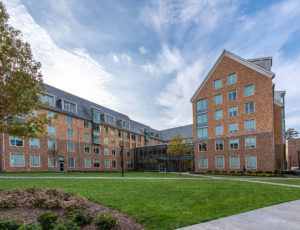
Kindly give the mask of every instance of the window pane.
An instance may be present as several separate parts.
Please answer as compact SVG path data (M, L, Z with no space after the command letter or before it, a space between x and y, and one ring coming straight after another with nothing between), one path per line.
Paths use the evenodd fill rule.
M69 116L67 116L67 124L69 125L73 125L73 117Z
M216 157L216 167L219 168L224 168L224 158L222 157Z
M236 89L234 90L233 90L228 93L229 97L229 101L232 101L237 99L237 93Z
M11 154L11 166L14 167L24 167L24 155L22 154Z
M215 105L222 104L222 94L218 94L220 95L215 95L214 97L214 101Z
M247 168L256 168L256 156L247 156Z
M85 168L90 168L90 159L85 159Z
M48 134L51 135L55 135L55 127L53 126L48 125Z
M244 89L244 95L245 97L254 95L254 85L253 84L251 85L245 86Z
M237 116L237 106L232 106L234 107L230 107L229 110L229 117L233 117Z
M233 156L230 158L231 164L231 168L235 169L239 168L239 157L237 156Z
M223 126L222 125L218 125L218 127L217 125L215 129L216 131L216 135L222 135L223 133Z
M228 85L231 85L237 82L236 77L236 73L234 73L229 75L228 76Z
M208 135L208 131L207 128L198 128L197 133L197 138L200 139L207 139Z
M234 133L238 132L238 123L232 123L229 125L230 133Z
M215 120L219 120L223 118L223 114L222 110L216 110L215 113Z
M30 138L29 144L31 148L39 148L39 139L37 138Z
M207 113L203 113L205 114L198 114L197 117L197 126L206 126L207 124Z
M207 111L207 99L200 99L202 100L198 100L196 103L196 112L203 112Z
M214 87L215 91L216 89L220 89L222 86L222 80L220 79L218 79L214 81Z
M39 161L39 155L32 155L30 156L31 166L36 167L40 166Z
M207 168L207 158L200 158L199 161L199 168Z

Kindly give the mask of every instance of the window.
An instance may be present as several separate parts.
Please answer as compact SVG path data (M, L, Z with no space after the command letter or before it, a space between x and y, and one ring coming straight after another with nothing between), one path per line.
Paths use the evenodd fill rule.
M109 124L114 124L114 117L107 115L105 115L105 122Z
M223 118L223 114L222 110L216 110L215 113L215 120L219 120Z
M229 101L232 101L237 99L237 90L235 89L230 91L229 91L228 95Z
M256 138L254 137L249 137L247 138L246 139L246 148L255 148L256 146Z
M255 169L256 167L256 156L247 156L247 168L251 169Z
M125 132L126 141L127 139L129 142L130 138L130 133L129 132Z
M67 124L69 125L73 125L73 117L69 116L67 116Z
M30 115L36 117L38 116L38 112L35 108L34 111L33 109Z
M91 163L89 158L85 158L85 168L90 168L91 167Z
M98 159L94 159L94 167L98 167L96 168L100 167L100 160Z
M127 157L130 157L131 156L130 151L127 151Z
M70 168L74 168L75 166L75 161L74 157L68 157L68 167Z
M37 138L30 138L29 142L29 146L32 148L39 148L39 139Z
M90 136L89 133L84 133L84 139L85 141L89 141L90 140Z
M30 163L31 167L39 167L40 165L40 156L38 155L30 155Z
M55 119L55 113L52 111L47 111L47 118L53 120Z
M68 142L67 144L67 148L68 152L74 152L75 150L74 143Z
M129 122L125 121L122 121L122 127L126 129L129 129Z
M218 125L215 127L215 131L216 135L223 135L223 126L222 125Z
M90 153L90 146L86 145L84 147L84 152L86 153Z
M198 127L203 126L207 126L207 113L202 113L204 114L198 114L197 117L197 125Z
M231 156L230 159L230 165L232 166L229 166L233 169L238 169L239 167L239 157L237 156Z
M104 132L107 133L108 133L108 127L106 126L104 126Z
M199 158L199 168L207 168L207 158Z
M208 129L206 128L198 128L197 133L197 137L199 140L202 139L207 139L208 135Z
M245 86L244 89L244 95L245 97L254 95L254 86L252 83L251 85Z
M49 156L48 159L48 167L56 167L56 157L54 156Z
M198 100L196 103L196 111L197 113L202 112L208 111L207 110L207 100L206 98L204 99Z
M93 150L94 154L99 154L100 153L99 148L100 147L94 147Z
M113 128L111 128L111 135L115 135L115 129Z
M66 101L63 101L63 109L71 112L76 113L76 104Z
M116 161L114 160L112 160L112 168L116 168Z
M237 115L237 106L232 106L234 107L229 107L229 117L236 117Z
M245 114L255 113L254 112L254 102L248 102L250 103L245 103Z
M245 123L245 130L247 131L251 131L255 130L255 120L253 119L251 120L246 120Z
M217 142L216 140L216 150L223 150L224 148L224 142L222 140L218 140Z
M214 90L220 89L222 86L222 82L221 77L220 79L214 80Z
M114 138L111 139L111 144L114 145L116 144L114 143L116 143Z
M123 139L123 131L121 130L119 130L119 139Z
M109 155L109 149L108 148L104 148L104 153L105 155Z
M56 130L54 126L52 126L48 125L48 133L49 135L53 135L54 136L56 132Z
M93 122L100 123L101 121L101 112L99 110L95 109L92 108L92 112Z
M230 141L230 149L238 149L239 145L239 140L237 139L233 139L231 140Z
M89 121L84 121L84 128L89 128Z
M235 73L228 75L228 85L231 85L236 83L237 82L237 78L236 73Z
M132 168L132 162L131 161L127 161L127 167L128 169Z
M216 157L216 168L224 168L224 157Z
M101 128L100 124L94 123L92 124L93 130L94 135L96 132L96 134L100 134L101 130Z
M207 151L207 143L203 142L200 142L198 146L199 148L198 147L199 151Z
M48 140L48 150L55 150L56 148L56 142L52 140Z
M132 142L135 142L136 141L136 137L133 133L131 136Z
M214 103L215 105L222 104L222 94L217 94L219 95L215 95L214 98Z
M109 160L105 160L105 168L109 168L110 167L110 163Z
M108 137L105 137L104 140L104 144L108 144L109 140Z
M48 103L50 107L51 106L54 106L54 97L49 95L44 95L46 94L42 95L41 94L40 100L44 103Z
M11 160L11 167L22 167L26 166L24 164L24 155L22 154L12 153L10 154Z
M234 133L238 132L238 123L230 123L229 125L229 129L230 133Z
M115 149L112 149L112 156L115 156L116 154Z
M10 136L9 139L10 141L10 145L13 146L23 146L23 139L22 139L18 137Z
M67 129L67 137L70 138L74 138L74 134L73 130Z

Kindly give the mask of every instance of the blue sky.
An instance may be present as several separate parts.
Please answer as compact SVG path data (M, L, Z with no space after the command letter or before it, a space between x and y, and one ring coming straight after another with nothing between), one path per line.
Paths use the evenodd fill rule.
M189 0L170 1L166 0L156 1L127 0L129 1L79 0L4 0L9 14L11 24L22 31L24 39L31 44L35 58L42 62L42 70L45 82L64 90L126 114L132 119L149 125L158 130L192 123L192 108L189 100L224 48L244 58L252 58L270 56L274 57L272 71L276 73L274 81L277 90L287 90L286 114L288 127L294 127L300 131L300 105L299 101L300 65L300 0L276 1L246 0L237 1Z

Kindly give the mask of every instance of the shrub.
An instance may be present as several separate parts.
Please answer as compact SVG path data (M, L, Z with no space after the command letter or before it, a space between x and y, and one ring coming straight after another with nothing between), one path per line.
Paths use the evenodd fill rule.
M117 225L117 218L109 214L99 214L97 219L94 222L94 224L98 229L103 230L110 230Z
M60 202L57 200L49 200L45 202L44 207L47 209L57 209L61 208Z
M20 226L16 220L7 220L0 222L0 229L3 230L15 230L19 229Z
M32 223L31 223L24 225L19 228L19 230L38 230L41 229L36 226L36 224Z
M58 213L54 213L50 211L51 212L40 213L37 219L42 229L43 230L50 230L54 229L55 225L58 223L57 221L59 217L59 215Z
M80 228L77 224L70 220L68 220L68 221L64 223L60 223L55 226L54 229L55 230L80 230Z
M17 203L15 199L11 197L8 198L1 201L0 202L0 209L6 209L15 208L17 205Z
M37 198L33 200L32 201L32 205L35 207L39 207L39 208L43 207L43 206L47 199L45 198Z
M60 195L61 191L59 189L55 188L49 188L45 190L45 193L50 196L56 197Z
M85 214L82 210L78 210L76 211L72 214L69 216L70 220L71 220L76 223L78 224L76 225L83 226L90 223L92 221L92 217L89 215L85 215Z
M71 202L67 204L65 204L64 209L69 213L73 213L77 211L82 209L83 208L81 204L72 202Z
M35 194L39 191L41 191L41 188L40 188L36 186L32 186L25 188L25 191L30 194Z

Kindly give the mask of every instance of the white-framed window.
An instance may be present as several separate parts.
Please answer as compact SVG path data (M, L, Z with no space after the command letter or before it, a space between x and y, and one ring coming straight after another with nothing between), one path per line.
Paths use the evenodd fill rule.
M246 144L246 148L255 148L256 146L256 138L254 137L247 137L245 140Z
M48 150L56 150L56 141L52 140L48 140Z
M10 156L10 163L11 167L23 167L25 166L24 159L24 154L15 153L11 153Z
M109 155L109 149L108 148L104 148L104 153L105 155Z
M222 79L220 78L215 80L214 81L214 90L216 90L222 88Z
M114 117L110 116L105 114L104 117L105 121L104 119L105 123L111 124L114 124L115 122L114 121Z
M56 135L56 130L55 126L52 126L48 125L48 134L54 136Z
M94 159L94 167L100 167L100 160L98 159Z
M229 125L229 129L230 133L234 133L238 132L238 123L236 122L234 123L230 123Z
M107 133L108 133L108 127L107 126L103 126L104 132Z
M84 128L87 128L88 130L89 126L89 121L84 121Z
M105 160L105 168L110 168L110 161L109 160Z
M104 137L104 144L108 144L109 142L109 141L108 137Z
M215 120L221 120L223 117L223 110L221 109L219 110L215 110Z
M54 97L54 96L49 95L45 94L41 94L40 99L43 103L48 103L49 106L55 106Z
M128 169L132 168L132 161L127 161L127 167Z
M205 142L199 142L198 146L198 150L201 151L207 151L207 143Z
M90 168L91 166L91 162L89 158L85 158L84 160L85 164L85 168Z
M229 101L232 101L237 99L237 90L235 89L228 92L228 97Z
M90 146L86 145L84 147L84 152L86 153L90 153Z
M63 109L67 111L69 111L75 113L77 112L77 108L76 104L63 100Z
M223 135L223 126L222 125L218 125L215 127L215 131L216 135Z
M115 129L113 128L111 128L111 135L115 135Z
M74 168L75 166L75 158L73 157L68 157L68 167L70 168Z
M67 151L70 152L75 152L75 148L74 143L70 142L68 142L67 145Z
M230 149L238 149L239 147L239 139L231 139L230 142Z
M112 149L112 156L115 156L116 154L116 153L115 149Z
M230 159L230 167L233 169L239 169L240 168L239 165L239 156L231 156Z
M67 137L70 138L74 138L74 131L70 129L67 129Z
M229 117L236 117L238 112L237 106L231 106L233 107L229 107Z
M215 95L214 98L214 104L217 105L222 104L222 94L217 94L219 95Z
M130 127L130 125L128 121L122 121L122 127L125 129L129 129Z
M256 156L247 156L247 168L252 169L256 169Z
M228 77L228 85L231 85L236 83L237 81L237 77L236 73L231 73L233 74L229 74Z
M207 113L203 113L201 114L197 114L197 126L199 127L203 126L207 126Z
M250 103L245 103L245 114L255 113L254 112L254 102L248 102Z
M115 138L112 138L111 140L111 144L114 145L116 144Z
M224 167L224 157L216 157L216 168L223 169Z
M198 128L197 131L197 136L198 140L205 139L207 139L208 135L208 129L206 128Z
M199 158L199 168L207 168L208 166L207 162L207 158L205 157L203 158Z
M90 134L88 133L84 133L84 139L85 141L89 141L90 139Z
M40 156L38 155L30 155L30 166L33 167L40 167Z
M73 117L71 116L67 116L67 124L69 125L73 125Z
M51 111L47 111L47 118L53 120L55 119L55 112Z
M245 123L245 130L247 131L251 131L255 130L255 119L250 119L252 120L246 120Z
M56 157L54 156L49 156L48 159L48 167L56 167Z
M24 142L22 138L17 137L13 136L9 136L9 140L10 146L23 146L24 144Z
M245 86L244 89L244 95L245 97L254 95L254 86L252 83L251 85Z
M100 152L99 147L94 147L93 150L94 154L99 154Z
M204 99L198 100L196 103L196 112L198 113L207 111L207 100L205 97Z
M30 138L29 143L29 147L32 148L39 148L39 139L37 138Z
M223 150L224 148L224 144L223 140L218 140L215 142L216 146L216 150Z
M116 160L112 160L112 168L116 168ZM128 166L128 162L127 164L127 168L130 168Z

